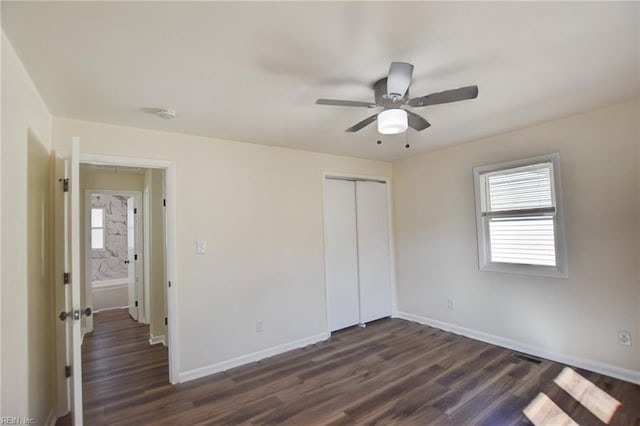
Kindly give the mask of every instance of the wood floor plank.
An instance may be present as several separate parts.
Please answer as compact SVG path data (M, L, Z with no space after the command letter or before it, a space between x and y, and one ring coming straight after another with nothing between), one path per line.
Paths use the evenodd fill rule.
M149 328L130 319L126 309L96 313L94 320L94 332L87 335L83 345L83 369L85 425L225 425L230 424L329 425L378 424L418 425L531 425L522 410L539 394L543 393L579 424L595 424L599 420L570 395L555 384L554 380L565 366L548 360L533 362L516 357L512 351L418 324L397 319L385 319L336 332L328 340L203 378L176 385L168 384L168 350L160 345L148 345ZM611 425L640 424L640 386L576 368L577 373L622 403L611 420ZM69 424L69 417L58 420L59 425Z

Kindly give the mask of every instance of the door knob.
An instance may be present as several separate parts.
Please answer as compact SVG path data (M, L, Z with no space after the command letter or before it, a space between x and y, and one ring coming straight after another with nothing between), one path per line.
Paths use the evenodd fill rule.
M59 313L58 317L61 321L65 321L68 318L72 317L77 320L79 320L82 314L88 317L92 315L92 310L89 306L86 309L80 310L65 312L64 311Z

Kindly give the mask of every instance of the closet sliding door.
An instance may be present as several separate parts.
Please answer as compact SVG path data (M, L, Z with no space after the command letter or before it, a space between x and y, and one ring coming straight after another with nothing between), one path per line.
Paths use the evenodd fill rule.
M324 185L324 220L327 305L328 326L330 332L354 325L359 324L358 263L356 217L355 182L346 180L326 179Z
M389 242L387 194L386 184L378 182L364 181L356 181L356 223L358 247L358 261L360 308L360 322L364 323L391 315L390 257Z

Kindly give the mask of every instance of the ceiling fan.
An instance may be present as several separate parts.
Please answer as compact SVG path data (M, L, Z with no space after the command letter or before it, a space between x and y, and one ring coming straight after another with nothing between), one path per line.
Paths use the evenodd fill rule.
M414 66L408 63L400 62L392 62L387 77L379 80L374 84L375 102L370 102L328 99L317 99L315 104L338 106L374 108L382 107L383 111L372 115L347 129L346 132L356 132L377 120L378 124L378 131L382 134L398 134L406 131L409 126L417 131L421 131L432 125L425 119L407 108L421 107L454 102L476 98L479 94L477 85L463 87L456 89L433 93L428 95L409 99L409 88Z

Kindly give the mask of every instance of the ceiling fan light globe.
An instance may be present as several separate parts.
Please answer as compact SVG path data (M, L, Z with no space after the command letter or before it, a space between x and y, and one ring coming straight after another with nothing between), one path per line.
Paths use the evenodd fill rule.
M402 109L388 109L379 113L377 117L377 121L378 133L387 135L403 133L408 129L408 120L406 111Z

